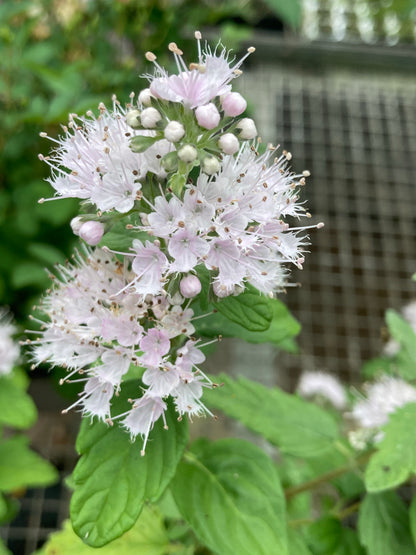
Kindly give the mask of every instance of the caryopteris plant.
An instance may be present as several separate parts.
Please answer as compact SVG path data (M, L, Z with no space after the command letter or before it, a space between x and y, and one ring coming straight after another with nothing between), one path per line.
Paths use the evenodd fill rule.
M405 406L389 420L388 415L415 397L399 380L416 378L416 354L406 324L394 322L399 342L405 340L406 357L389 364L390 374L400 374L406 362L406 375L381 378L384 388L408 395L391 403L381 419L374 419L370 427L359 418L366 413L365 402L348 399L341 384L326 375L304 376L299 391L304 396L319 394L319 404L245 379L232 380L228 375L208 376L203 369L207 346L227 335L256 343L271 342L284 349L300 329L276 295L290 285L290 265L302 266L308 241L307 229L324 225L299 225L302 218L311 218L298 194L309 172L294 174L289 167L290 153L260 143L254 121L244 116L246 100L230 86L253 48L237 61L220 43L212 50L196 32L198 55L188 66L177 44L168 45L177 63L177 73L170 75L149 51L145 56L155 69L146 76L150 84L124 106L114 96L111 109L100 103L99 113L72 114L49 155L39 157L52 167L49 181L56 193L50 200L72 197L81 199L80 215L70 222L73 230L84 242L69 264L57 267L52 286L41 302L41 330L31 342L33 361L63 368L61 382L79 382L82 389L72 407L85 415L77 441L80 458L72 477L71 523L79 539L69 527L52 537L43 553L89 553L104 545L102 553L259 555L354 554L384 555L415 552L406 504L395 492L383 490L401 485L416 470L416 450L411 446L409 422L416 422L415 404ZM199 440L188 447L188 421L199 415L211 415L216 408L236 419L278 448L273 458L252 443L238 439ZM382 435L379 427L388 422Z

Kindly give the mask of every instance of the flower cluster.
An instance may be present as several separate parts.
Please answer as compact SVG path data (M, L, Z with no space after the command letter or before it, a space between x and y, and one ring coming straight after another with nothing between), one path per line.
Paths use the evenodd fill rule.
M59 267L59 276L50 292L43 300L41 308L49 320L42 323L42 330L38 338L27 342L34 345L33 356L35 365L45 362L65 368L68 374L61 382L85 382L83 391L72 407L81 406L84 413L112 422L111 400L132 368L142 369L142 388L138 384L137 399L133 400L131 409L123 415L123 424L134 438L140 433L146 440L152 425L166 410L165 398L171 396L180 415L187 414L191 416L206 410L200 400L203 386L212 384L197 366L205 360L200 343L191 336L195 330L192 324L193 310L182 307L183 299L179 294L172 298L165 296L141 296L124 289L131 276L128 266L100 249L85 252L85 257L78 253L73 264ZM73 380L75 374L83 376ZM140 398L140 388L145 391ZM178 345L177 338L183 339Z
M341 383L335 376L321 371L309 371L303 373L300 378L297 388L297 392L302 396L306 398L315 398L313 397L323 398L331 403L337 409L342 410L346 408L347 404L347 397L344 386Z
M368 429L373 429L377 430L388 422L389 415L408 403L416 401L416 389L404 380L400 378L389 376L384 376L375 382L367 385L366 392L366 398L359 400L354 406L351 414L355 421L359 423L360 427Z
M299 200L299 191L309 173L295 174L289 169L290 153L276 154L276 148L270 145L262 151L254 121L243 116L248 102L230 87L232 80L241 74L240 65L255 48L249 48L245 56L236 62L220 44L214 51L201 43L201 35L197 31L198 57L187 67L180 49L172 42L169 47L177 63L178 74L169 75L157 62L155 54L148 52L145 57L156 66L154 74L146 76L150 84L136 96L133 92L125 109L114 96L112 110L100 103L98 116L89 111L85 117L73 114L50 156L39 156L52 167L51 184L58 198L74 197L82 200L83 212L71 221L73 232L91 246L102 246L87 252L87 258L78 255L75 265L60 268L60 278L44 300L42 308L49 318L34 346L34 364L46 361L68 369L67 381L78 373L85 382L84 391L75 406L81 406L84 413L111 421L111 399L134 367L144 370L140 383L145 393L134 401L130 410L120 417L132 436L141 435L146 439L153 423L164 414L166 397L172 396L179 416L197 414L205 410L200 400L204 385L212 385L197 366L205 359L199 341L193 337L191 301L201 293L201 273L209 277L209 296L214 299L242 293L246 283L271 296L286 286L288 277L287 262L301 268L308 240L303 231L315 226L291 227L288 220L310 215ZM126 226L125 237L131 240L127 253L106 248L106 232L121 222Z
M6 309L0 309L0 376L9 374L19 358L20 351L18 346L12 337L16 331L15 327L11 322L10 316Z

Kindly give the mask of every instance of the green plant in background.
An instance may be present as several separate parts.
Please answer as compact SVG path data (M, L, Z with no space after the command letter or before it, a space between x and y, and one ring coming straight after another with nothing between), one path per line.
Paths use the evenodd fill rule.
M15 365L19 357L19 349L11 336L17 331L10 322L10 316L2 309L0 313L0 448L0 524L10 521L18 511L19 504L17 499L27 487L46 486L52 484L59 478L53 466L29 448L27 437L21 433L34 425L37 417L36 407L26 391L28 384L28 379L24 371ZM0 540L0 551L1 555L10 553Z

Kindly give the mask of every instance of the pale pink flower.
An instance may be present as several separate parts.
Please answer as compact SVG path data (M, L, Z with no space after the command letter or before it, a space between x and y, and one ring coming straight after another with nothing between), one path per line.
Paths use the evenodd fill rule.
M173 102L182 103L187 107L193 108L207 104L216 97L229 93L231 89L230 82L238 73L238 69L249 54L255 50L251 47L245 56L233 65L229 60L229 54L224 47L217 47L213 53L208 47L202 52L198 37L198 48L199 52L198 63L192 64L189 70L182 58L182 53L175 44L171 42L170 49L174 54L179 75L170 75L156 63L155 77L149 76L151 93L156 97ZM151 61L155 62L155 56L149 53L147 57Z
M140 345L140 349L143 353L140 359L140 364L156 367L160 365L164 356L169 352L170 346L169 334L165 331L157 328L152 328L147 333L147 335L142 338L139 344Z
M148 394L157 397L163 398L171 394L172 390L179 384L179 375L175 365L169 363L165 363L159 368L148 368L143 375L142 380L145 385L149 386L148 390Z
M134 440L138 434L142 437L144 441L141 453L144 456L149 434L154 424L164 413L164 411L168 408L161 398L157 397L153 397L145 394L140 398L135 400L131 410L123 421L123 424Z
M169 241L168 248L169 254L174 258L174 262L171 264L170 271L173 272L187 272L194 268L194 267L202 257L206 255L209 249L209 245L206 240L185 229L180 229L173 234Z
M157 244L146 241L145 245L137 240L133 240L133 247L136 253L132 263L132 268L137 277L134 280L134 285L137 292L144 295L149 294L157 295L163 289L162 281L162 277L168 266L168 260Z

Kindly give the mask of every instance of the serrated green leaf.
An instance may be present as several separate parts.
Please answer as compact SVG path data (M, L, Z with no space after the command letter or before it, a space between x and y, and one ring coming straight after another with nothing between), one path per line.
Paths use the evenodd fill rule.
M400 344L402 349L401 354L403 359L401 365L399 359L397 370L405 379L412 379L416 378L416 334L408 322L394 310L388 310L386 313L386 320L390 333L395 340Z
M30 427L35 423L37 416L36 406L28 394L20 387L14 383L10 377L4 376L0 378L0 424L20 429L25 429Z
M204 391L204 402L211 407L219 409L229 416L239 420L250 429L260 434L273 444L279 447L282 452L301 457L314 457L331 448L338 435L336 422L329 414L319 407L296 396L284 392L276 388L267 388L258 383L242 378L235 381L226 375L222 374L215 378L224 383L223 387Z
M368 555L415 555L416 550L413 543L409 527L409 516L405 505L395 492L386 492L379 494L368 494L362 503L359 514L358 525L358 532L361 544L367 548Z
M17 436L0 443L0 491L8 492L27 487L44 486L54 483L58 478L58 474L53 466L34 452L28 448L28 438L21 436Z
M302 10L301 0L266 0L266 4L275 12L275 14L281 18L283 22L295 28L300 25Z
M218 302L214 303L215 308L224 316L229 320L238 324L249 331L256 332L266 331L270 326L273 316L273 312L269 302L266 298L255 294L245 292L235 297L229 296Z
M414 432L416 425L416 403L410 403L390 415L389 422L384 428L384 437L378 446L378 452L373 455L367 467L365 475L365 481L366 487L369 492L378 492L395 487L406 481L411 474L416 473L416 444L414 438Z
M168 539L166 531L163 524L163 519L160 513L156 508L145 506L134 526L121 537L100 549L100 555L131 555L135 553L139 555L165 555L168 547ZM97 553L96 549L85 544L75 533L72 528L70 521L65 521L62 531L53 533L47 543L38 555L85 555Z
M185 448L188 438L187 421L178 422L174 408L169 408L165 415L169 430L164 429L161 421L157 421L150 435L145 456L141 456L142 438L131 443L128 432L115 424L112 428L101 422L88 423L87 419L83 421L77 441L77 449L81 455L73 474L75 490L71 500L70 510L72 523L75 531L85 542L94 547L100 547L120 536L133 526L147 500L156 501L163 493L175 473L176 466ZM113 407L116 414L123 412L128 405L127 399L137 397L137 382L127 382L122 389L120 397Z
M252 444L242 440L232 439L225 439L214 442L198 442L180 464L171 486L176 503L183 516L201 541L216 553L223 555L247 554L266 555L287 555L286 523L284 497L275 468L270 458L261 450Z
M266 299L272 311L272 320L267 330L263 331L250 331L240 324L231 321L219 312L194 321L194 325L198 334L205 337L215 337L219 335L226 337L236 337L252 343L264 343L268 342L284 347L284 342L298 334L300 330L300 325L291 315L285 305L277 299ZM207 312L200 309L196 301L192 306L196 313Z

